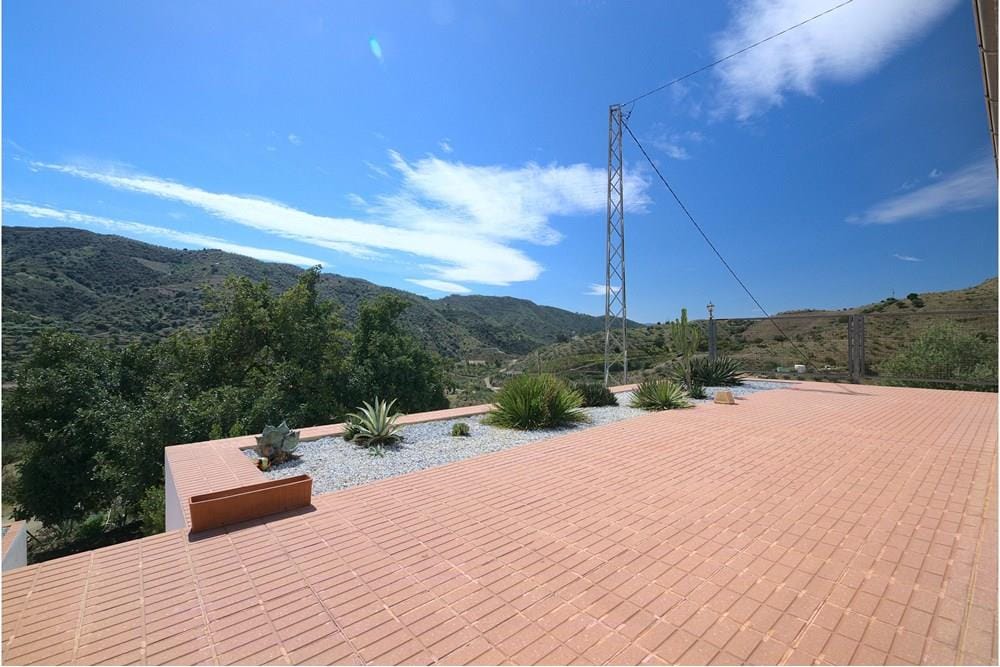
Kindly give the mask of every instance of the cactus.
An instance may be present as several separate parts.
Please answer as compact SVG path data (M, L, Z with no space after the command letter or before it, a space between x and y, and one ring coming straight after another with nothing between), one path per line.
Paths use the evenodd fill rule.
M681 318L670 323L670 335L671 345L675 353L681 355L681 372L685 388L689 389L692 385L692 358L697 349L700 342L700 331L693 325L688 322L686 308L681 309Z
M261 435L256 437L255 452L261 457L268 459L270 464L276 464L284 462L291 458L299 443L299 433L290 429L284 420L278 427L266 425Z

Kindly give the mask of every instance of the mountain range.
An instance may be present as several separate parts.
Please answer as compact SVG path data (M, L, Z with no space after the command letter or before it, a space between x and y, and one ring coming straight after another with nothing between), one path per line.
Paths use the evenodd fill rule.
M167 248L113 235L99 234L75 228L24 227L2 226L3 357L4 377L11 378L19 360L28 353L32 338L45 327L55 327L117 344L158 339L184 329L202 330L213 320L201 297L206 287L219 286L230 275L245 276L257 281L265 280L278 292L293 285L303 270L291 265L270 263L216 250L184 250ZM422 343L446 357L457 359L496 358L522 354L569 337L602 331L604 319L509 297L479 296L453 296L431 299L401 290L380 286L362 279L322 273L320 295L339 304L347 324L352 324L360 303L384 293L393 293L412 303L402 317L406 327Z

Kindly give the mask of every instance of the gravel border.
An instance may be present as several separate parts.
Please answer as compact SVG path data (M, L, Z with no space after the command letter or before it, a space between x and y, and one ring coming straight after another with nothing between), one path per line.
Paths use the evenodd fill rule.
M618 393L619 406L584 408L590 422L562 428L533 431L522 431L500 428L482 423L483 415L407 425L400 430L403 438L399 444L386 449L383 457L373 456L363 449L336 436L301 443L297 449L298 459L276 466L264 474L269 480L304 474L312 476L314 494L328 492L445 464L541 440L558 435L648 414L645 410L629 407L631 392ZM788 383L749 381L740 386L728 388L738 397L766 390L787 388ZM462 421L470 426L469 437L451 436L452 425ZM709 399L691 401L697 404L710 402L718 388L706 388ZM255 457L253 450L246 450L248 457Z

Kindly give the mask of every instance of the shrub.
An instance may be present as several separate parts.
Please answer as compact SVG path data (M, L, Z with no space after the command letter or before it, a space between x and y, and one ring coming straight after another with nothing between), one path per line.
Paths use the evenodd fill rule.
M151 535L165 532L165 500L164 487L157 486L148 488L140 503L140 516L143 535Z
M647 410L664 410L689 407L692 405L686 400L685 393L681 385L669 380L657 379L659 380L647 380L641 383L634 393L631 406Z
M343 439L348 442L351 442L357 434L359 430L358 424L354 418L350 416L344 420L344 429L342 435Z
M973 382L995 387L997 380L997 346L995 340L987 340L965 332L950 322L932 325L911 343L878 367L878 374L893 384L904 386L925 386L935 388L974 388L970 386L963 386L960 381ZM934 380L938 382L921 382L921 379ZM891 378L908 378L898 380Z
M586 420L586 416L580 409L583 399L579 393L571 389L562 381L550 375L532 375L525 374L516 377L507 382L497 394L494 411L487 416L487 422L496 426L526 430L556 427Z
M573 390L577 391L581 395L583 407L617 406L618 402L614 394L606 387L602 384L597 382L580 382L572 385Z
M693 384L688 390L688 396L693 399L704 399L708 397L705 391L703 386L698 384Z
M719 356L713 361L706 357L699 358L692 360L691 368L692 372L692 383L704 386L736 386L742 383L744 374L735 359L725 356Z
M385 446L395 444L400 438L399 432L401 428L397 423L400 413L392 411L395 401L383 401L376 398L372 404L365 402L351 418L358 428L352 441L361 446L367 447L372 455L383 456Z
M463 422L457 422L452 425L451 432L452 437L466 437L470 436L470 429L469 425Z

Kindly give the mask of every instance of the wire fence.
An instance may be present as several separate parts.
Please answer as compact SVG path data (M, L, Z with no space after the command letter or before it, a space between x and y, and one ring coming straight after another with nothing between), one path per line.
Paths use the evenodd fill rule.
M714 344L716 355L734 358L747 374L760 377L996 391L998 380L998 319L996 310L948 310L928 311L908 305L904 309L884 306L861 313L797 313L765 318L725 318L692 322L703 332L698 354L707 357ZM631 382L665 374L677 360L670 350L669 335L636 332L630 335L627 379ZM593 349L584 349L576 356L529 356L513 372L549 372L570 381L603 381L603 359ZM620 359L611 366L612 376L620 379L623 369ZM496 382L501 385L507 373L500 373Z

